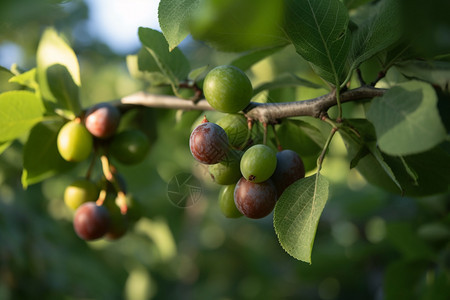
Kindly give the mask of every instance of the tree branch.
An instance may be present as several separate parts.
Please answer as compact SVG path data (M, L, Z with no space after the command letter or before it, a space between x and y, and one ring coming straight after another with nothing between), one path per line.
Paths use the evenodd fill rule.
M335 90L325 95L311 99L302 101L275 103L260 103L252 102L243 110L248 118L269 124L276 123L279 119L298 116L309 116L321 118L327 114L328 109L337 104ZM191 110L214 110L205 99L200 100L196 102L189 100L181 99L174 96L149 94L144 92L139 92L120 99L116 104L120 106L139 105L148 107L174 109ZM370 99L384 94L387 90L367 86L363 86L358 88L346 91L341 94L341 103L366 99Z

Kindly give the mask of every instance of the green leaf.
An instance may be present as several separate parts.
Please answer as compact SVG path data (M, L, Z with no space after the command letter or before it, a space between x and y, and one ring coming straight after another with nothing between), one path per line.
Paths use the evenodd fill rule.
M44 111L42 102L34 93L26 91L10 91L0 94L0 142L10 141L20 137L31 129L34 125L42 120Z
M39 84L37 83L36 72L36 68L34 68L30 70L21 74L16 75L10 78L9 81L11 83L17 83L24 86L28 87L37 91L39 91Z
M280 243L287 253L299 260L306 262L311 263L311 254L318 222L324 207L328 198L328 182L320 173L297 181L288 187L279 199L275 207L274 218L274 226Z
M0 154L2 154L12 143L12 141L9 141L5 142L0 142Z
M389 185L395 184L397 191L404 191L391 168L386 162L381 152L376 145L376 136L374 128L367 120L359 119L347 119L339 131L346 144L351 161L350 166L355 167L359 164L361 169L365 167L365 163L360 164L358 163L365 158L364 162L368 160L370 161L369 165L374 165L377 167L372 169L376 177L382 178L387 176ZM356 136L355 132L357 132L360 137ZM378 175L376 171L380 172Z
M412 78L418 79L434 84L439 85L444 91L450 84L450 62L442 61L427 61L411 60L398 63L395 65L398 70L407 77Z
M450 153L446 149L447 145L445 143L426 152L401 157L395 156L390 156L380 151L374 143L374 130L372 125L366 119L345 119L346 124L340 128L339 132L343 138L353 165L368 182L392 193L402 193L408 196L427 196L447 192L449 187L450 177ZM355 129L359 136L354 133Z
M373 0L344 0L343 2L347 7L349 9L353 9L358 7L362 5L372 1Z
M253 65L269 56L270 56L279 51L285 48L285 44L281 46L275 46L266 48L258 49L250 51L243 55L233 60L230 64L235 66L239 68L244 71L248 70Z
M183 41L189 33L188 24L192 13L198 6L200 0L180 0L176 1L170 0L161 0L158 9L158 18L161 29L168 43L170 52Z
M78 95L78 89L81 85L80 80L80 72L77 58L74 52L71 48L57 33L54 29L50 28L43 33L37 52L37 77L42 96L46 102L48 109L53 110L62 110L63 114L72 118L80 114L81 110L81 104ZM55 82L60 76L61 78Z
M447 150L445 150L445 143L426 152L412 155L404 156L402 158L384 155L384 159L390 166L396 175L404 190L406 195L411 196L425 196L448 192L450 185L450 161L450 154L448 150L449 143L447 141ZM401 160L403 159L410 170L414 170L414 175L410 174Z
M199 80L197 79L204 77L204 75L206 75L208 68L208 66L207 65L195 69L191 71L188 75L188 79L193 81L196 82Z
M44 121L33 127L30 133L28 140L25 145L23 153L23 165L22 184L25 189L28 186L39 182L52 176L67 170L74 165L64 160L60 155L57 148L57 137L59 130L64 123L61 121Z
M190 70L190 66L188 61L182 52L177 47L170 52L169 51L169 47L163 35L158 31L148 28L140 27L138 33L140 39L143 45L150 55L139 56L139 69L153 73L160 73L171 85L175 92L178 88L179 82L186 79ZM145 59L145 61L140 61Z
M401 20L398 2L395 0L385 0L380 2L371 18L359 26L357 30L353 34L350 56L352 64L352 70L358 67L364 61L370 58L381 51L386 49L398 40L401 36Z
M441 121L437 107L437 97L435 91L429 84L418 81L410 81L397 85L390 89L381 97L373 100L367 113L367 117L374 125L378 139L378 145L382 151L392 155L405 155L423 152L432 148L442 142L446 137L446 131Z
M5 72L12 75L14 74L9 69L2 66L0 66L0 70L1 72Z
M284 73L286 74L282 74L273 80L269 82L263 83L258 86L254 89L254 95L255 95L265 90L268 90L289 87L297 87L301 86L308 87L316 89L323 88L323 87L315 83L303 78L299 77L294 74L288 73Z
M194 39L203 41L215 48L221 51L241 52L250 50L278 45L286 45L288 42L282 29L284 6L283 1L236 0L227 0L225 1L200 1L198 8L192 14L189 24L190 32Z
M79 87L74 83L71 75L65 66L59 64L55 64L47 68L47 78L51 83L49 86L52 93L58 100L59 104L63 104L63 107L68 108L70 112L73 112L76 116L81 112L81 106L79 100Z
M351 34L348 29L349 16L346 8L342 2L338 0L288 0L286 8L286 22L285 31L299 54L308 61L312 63L313 69L323 78L334 85L338 86L344 81L347 70L347 59L351 41Z

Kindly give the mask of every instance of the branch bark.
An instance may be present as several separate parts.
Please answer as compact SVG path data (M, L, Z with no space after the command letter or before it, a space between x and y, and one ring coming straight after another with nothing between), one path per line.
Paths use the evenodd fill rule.
M311 99L302 101L275 103L260 103L252 102L243 110L247 117L253 120L257 120L263 123L276 123L279 119L298 116L310 116L320 118L326 115L329 109L337 104L335 92L333 91L325 95ZM205 99L194 102L190 100L181 99L174 96L149 94L144 92L139 92L120 99L116 104L120 106L132 106L139 105L148 107L174 109L191 110L214 110ZM346 91L341 94L341 103L369 99L385 94L386 90L367 86L363 86L358 88Z

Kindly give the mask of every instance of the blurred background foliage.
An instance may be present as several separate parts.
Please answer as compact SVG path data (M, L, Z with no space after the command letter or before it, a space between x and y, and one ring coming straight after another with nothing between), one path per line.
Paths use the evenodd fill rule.
M207 178L205 168L195 163L188 150L189 129L201 113L153 109L148 113L153 117L148 126L153 138L152 150L145 162L133 168L117 164L127 181L129 190L140 199L143 217L134 229L117 242L101 240L87 243L76 237L72 227L72 212L65 207L62 197L65 186L87 170L87 162L65 174L22 189L21 182L23 141L17 141L0 156L0 299L287 299L445 299L449 295L450 233L449 194L413 199L389 194L368 184L355 170L350 170L344 143L338 137L333 142L323 170L331 183L330 197L320 220L310 265L294 260L279 247L270 216L258 221L243 218L235 220L223 218L217 203L218 187ZM85 24L90 11L85 1L37 0L7 0L0 3L0 53L17 59L19 70L27 70L35 66L35 54L40 36L45 27L53 26L69 40L80 61L83 105L116 99L142 89L163 93L168 91L146 86L132 79L127 70L125 58L90 36ZM269 81L282 72L291 71L314 82L321 82L312 76L309 67L297 56L292 48L288 48L252 67L249 73L254 84ZM181 172L193 173L203 179L203 193L196 205L188 208L177 208L167 198L167 184L172 177ZM202 44L189 40L180 47L190 60L193 68L208 64L212 66L229 62L236 54L216 52ZM265 98L278 97L277 101L310 98L324 93L324 89L299 88L272 92ZM18 87L6 81L12 74L0 68L0 93ZM361 104L345 104L345 116L358 117L362 113ZM316 120L300 118L323 129L328 128Z

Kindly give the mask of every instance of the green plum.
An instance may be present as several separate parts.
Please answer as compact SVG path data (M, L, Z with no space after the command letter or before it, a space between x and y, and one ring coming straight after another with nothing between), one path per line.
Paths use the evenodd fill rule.
M236 207L234 197L234 192L236 184L232 184L234 185L228 185L223 187L220 192L219 195L219 205L221 210L225 217L230 218L238 218L242 216L242 214Z
M241 114L227 114L215 123L220 126L224 129L227 134L229 141L230 145L235 148L241 148L246 142L249 131L248 126L247 120L245 116Z
M122 163L127 165L136 164L144 160L150 148L150 143L148 138L142 131L135 129L129 129L121 132L114 136L109 149L111 155L117 160Z
M251 82L245 73L237 67L228 65L218 66L210 71L205 78L203 85L203 91L206 99L213 108L219 111L227 113L236 113L244 109L249 104L253 94L253 90Z
M95 183L87 179L77 179L68 186L66 188L64 192L64 201L67 206L73 210L75 210L82 204L86 202L92 202L97 200L99 193L99 189Z
M66 123L60 130L57 137L57 147L59 152L63 158L67 161L75 162L79 162L87 159L92 151L93 147L93 137L85 127L78 120L74 120Z
M242 155L240 151L230 151L227 155L225 159L217 164L211 165L208 168L209 173L214 182L221 185L228 185L236 183L242 176L240 170L240 158Z
M243 176L249 181L257 183L265 181L271 177L274 172L276 168L277 162L276 152L269 147L262 144L258 144L253 146L246 150L241 159L240 165L240 169Z

